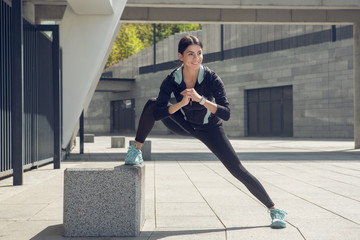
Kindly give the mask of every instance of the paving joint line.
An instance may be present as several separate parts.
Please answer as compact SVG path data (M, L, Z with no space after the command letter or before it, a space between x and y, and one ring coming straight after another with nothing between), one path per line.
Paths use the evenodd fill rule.
M286 147L281 146L282 149L301 150L311 151L315 153L341 153L350 154L354 154L354 152L348 152L352 150L354 149L350 149L332 150L325 150L321 149L319 150L309 147L296 148L294 147ZM275 144L271 142L267 144L265 145L267 145L274 148L279 148L279 146L277 146L282 144L280 142ZM289 141L283 141L286 143ZM349 160L352 161L354 160Z
M334 192L325 188L321 187L308 183L309 185L323 190L334 194L354 201L360 202L360 200L350 197L344 195L339 193Z
M356 187L360 187L357 185L355 185L351 183L345 182L337 179L329 178L331 177L322 176L322 177L336 182L352 186Z
M215 173L222 178L228 182L240 191L246 195L250 198L254 200L258 203L259 203L259 205L263 206L258 199L248 192L244 191L233 183L226 178L210 167L208 166L203 162L202 163L203 165Z
M202 162L204 166L205 166L222 178L226 181L228 182L236 188L245 194L249 197L256 201L260 205L264 207L262 203L260 203L258 199L257 199L253 196L246 192L241 189L233 183L223 176L221 175L216 171ZM300 234L304 240L306 240L305 236L302 234L301 230L292 223L287 220L286 221L287 223L293 227L297 229L297 230Z
M336 171L337 170L326 169L327 171L335 173L342 175L348 176L356 178L360 178L359 176L354 175L350 174L346 174Z
M343 169L355 171L360 172L360 169L358 169L350 168L339 165L333 165Z
M154 215L155 225L155 229L157 229L157 200L156 195L157 197L156 192L156 161L154 161Z
M156 212L156 186L155 182L156 178L155 179L156 174L155 176L155 170L156 162L155 160L152 162L154 171L153 170L154 174L154 190L153 188L154 192L154 228L150 234L149 235L147 239L148 240L150 240L154 233L157 227ZM144 228L144 223L140 231L140 236L141 234L143 226ZM146 218L145 216L145 220L146 222Z
M301 181L300 179L292 177L292 176L282 174L284 175L282 176L286 176L296 180L303 183L323 190L334 194L354 201L360 202L360 200L347 196L344 195L330 190L323 187L318 186L307 182ZM322 176L322 177L335 181L337 180L330 179L332 178ZM358 187L356 185L349 184L350 186L354 186ZM279 164L285 167L288 167L286 166L285 166L281 164ZM275 172L278 174L280 174L281 173ZM295 170L297 169L293 168L291 168ZM344 182L338 181L339 182L343 183Z
M356 185L355 185L352 183L345 182L340 180L329 177L322 175L318 175L320 176L327 179L337 182L348 185L358 187L360 186ZM286 167L294 170L299 170L295 168L293 168L295 167L286 166ZM280 165L284 166L283 164L279 163ZM324 169L320 169L323 171L324 171Z
M306 238L302 232L301 232L300 228L294 225L293 223L286 221L286 222L297 230L304 240L306 240Z
M190 177L183 167L182 166L180 162L178 161L176 161L182 170L186 175L192 184L201 196L211 210L215 215L224 228L225 235L225 239L227 240L228 239L227 234L227 228L226 226L220 218L215 211L210 205L209 203L205 198L193 181L192 181ZM198 162L202 163L201 161Z
M316 204L316 203L306 199L296 194L290 192L280 187L275 185L270 182L263 180L266 182L274 187L275 187L283 191L299 198L320 208L333 214L344 219L353 223L357 225L360 225L360 223L354 221L335 212L331 210L321 206L322 205ZM261 167L269 171L272 171L278 174L282 175L283 174L281 174L275 171L268 169L264 167ZM283 175L283 176L287 176L285 175Z

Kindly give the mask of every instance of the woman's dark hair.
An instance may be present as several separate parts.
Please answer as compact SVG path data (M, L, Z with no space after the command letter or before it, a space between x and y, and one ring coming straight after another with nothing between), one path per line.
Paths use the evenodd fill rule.
M203 46L200 40L196 37L191 35L188 35L184 37L179 41L178 48L178 52L182 54L183 54L187 47L194 44L200 46L202 49L203 47Z

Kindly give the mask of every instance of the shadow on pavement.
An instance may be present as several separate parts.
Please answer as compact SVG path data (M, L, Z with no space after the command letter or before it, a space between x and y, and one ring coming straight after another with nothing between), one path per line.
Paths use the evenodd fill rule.
M189 230L176 230L170 231L172 230L167 231L163 230L155 231L151 233L147 233L152 235L150 237L149 239L153 240L167 238L167 237L182 236L186 237L185 236L189 237L189 235L204 234L208 233L221 232L225 232L225 229L193 229ZM269 228L269 224L264 226L257 226L239 227L235 227L227 228L226 230L227 232L231 231L244 230L252 229L265 228ZM147 234L146 232L142 232L142 234L146 235Z
M161 239L167 237L176 236L189 235L209 233L220 232L224 232L225 229L202 229L180 230L172 230L166 231L162 230L150 232L148 231L142 231L139 237L63 237L64 229L63 224L58 224L56 225L49 226L29 240L50 240L69 239L80 240L80 239L84 240L88 239L90 240L97 239L97 240L101 239L105 240L109 239L113 240L120 239L118 240L132 239L136 240L137 239L152 239L150 240ZM232 231L253 229L264 228L269 228L269 225L265 225L263 226L259 226L237 227L233 227L227 228L226 231Z
M323 151L319 152L313 151L309 151L295 152L286 151L282 152L237 152L239 159L245 161L249 161L253 160L260 161L269 161L267 160L275 161L337 161L341 160L352 161L358 161L360 157L360 152L332 151ZM193 152L180 153L167 152L165 153L152 153L151 158L157 161L219 161L213 153ZM103 161L116 161L123 162L127 153L92 153L90 154L71 154L65 161L88 161L92 162Z
M53 225L49 226L30 239L31 240L50 240L65 239L69 239L65 237L63 237L64 229L63 224L56 224L58 225Z

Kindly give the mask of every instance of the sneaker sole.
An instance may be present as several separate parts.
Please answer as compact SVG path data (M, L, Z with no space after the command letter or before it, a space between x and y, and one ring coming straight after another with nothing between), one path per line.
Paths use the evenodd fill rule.
M144 162L134 163L128 163L126 162L123 164L128 165L140 165Z
M275 221L271 224L271 228L279 229L282 228L286 228L286 222L282 221Z

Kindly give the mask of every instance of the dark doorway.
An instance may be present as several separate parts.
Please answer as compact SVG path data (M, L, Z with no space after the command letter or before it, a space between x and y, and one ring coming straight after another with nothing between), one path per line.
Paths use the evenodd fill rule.
M248 136L293 136L293 121L292 86L284 86L280 87L266 88L259 89L247 90L247 108L248 112L247 116L248 124Z
M112 127L111 132L116 133L133 133L135 130L135 103L134 99L129 99L125 100L121 100L113 101L111 102L112 122Z

